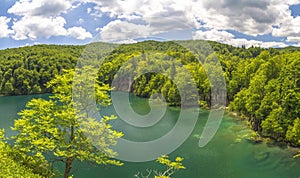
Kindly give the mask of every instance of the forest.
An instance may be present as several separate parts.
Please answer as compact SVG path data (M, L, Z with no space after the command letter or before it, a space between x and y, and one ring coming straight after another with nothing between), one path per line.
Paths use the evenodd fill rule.
M71 170L72 161L76 159L93 161L103 164L121 165L122 163L112 159L115 153L106 145L113 145L122 134L111 129L108 123L112 118L108 117L103 120L104 126L96 125L94 127L104 127L110 130L109 134L104 136L109 138L105 144L97 143L107 154L97 152L89 145L84 146L88 141L77 128L76 122L77 118L71 113L78 112L72 107L71 88L75 66L87 73L95 73L97 82L95 86L100 104L105 105L109 104L109 93L111 89L119 91L128 91L140 97L159 99L163 98L172 106L178 106L183 105L190 106L194 96L191 89L191 85L195 84L197 89L198 103L201 107L209 109L217 98L212 97L212 86L216 86L218 96L225 98L225 104L229 111L234 112L249 122L252 129L264 137L269 137L277 141L286 143L296 147L300 146L300 48L293 47L264 49L257 47L236 47L211 41L171 41L165 42L146 41L133 44L111 44L95 43L79 46L53 45L39 45L10 49L0 50L0 95L24 95L46 93L52 93L53 97L49 101L43 100L35 100L30 102L25 110L19 113L21 120L15 122L14 129L20 133L12 139L16 144L12 147L4 140L4 130L0 134L0 150L6 154L0 154L0 168L10 163L10 168L18 167L18 170L6 170L30 177L50 176L54 173L49 171L51 166L44 155L46 153L52 157L66 163ZM38 135L43 135L42 129L36 129L34 133L27 135L26 131L34 128L34 122L43 123L36 115L40 115L49 120L49 112L56 111L51 117L58 117L61 129L56 129L57 123L47 126L45 137L38 138ZM109 47L109 54L103 54L96 49L102 49L103 45ZM158 159L160 164L167 164L171 162L165 157ZM64 115L63 111L69 112L66 125L62 124ZM77 82L86 82L91 80L89 75L83 75L84 80ZM177 168L182 170L181 159L178 159ZM98 70L85 67L84 61ZM37 141L29 145L26 138ZM75 148L69 149L73 142L77 144ZM92 62L80 59L93 58ZM30 120L32 116L36 116L35 121ZM214 75L215 81L209 80ZM221 78L225 78L223 86ZM69 172L65 173L65 177L69 176ZM218 70L219 63L222 70ZM66 144L57 146L61 142ZM4 161L11 159L11 163ZM30 167L30 171L24 170ZM192 50L198 48L197 52ZM47 165L40 167L36 165ZM158 93L162 96L154 95Z

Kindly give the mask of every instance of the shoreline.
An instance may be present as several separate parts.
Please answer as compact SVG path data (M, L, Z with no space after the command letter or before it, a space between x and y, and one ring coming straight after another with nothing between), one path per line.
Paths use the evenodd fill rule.
M281 148L298 149L300 149L300 146L294 146L289 143L282 141L278 141L271 137L266 136L262 136L261 134L256 131L253 130L249 124L247 120L248 118L244 116L239 116L236 112L230 111L226 108L226 114L228 114L232 119L233 117L235 121L239 121L250 129L251 131L259 136L259 140L253 139L251 138L251 134L247 139L250 141L256 144L261 144L263 143L268 145L277 146ZM299 151L300 153L300 150Z

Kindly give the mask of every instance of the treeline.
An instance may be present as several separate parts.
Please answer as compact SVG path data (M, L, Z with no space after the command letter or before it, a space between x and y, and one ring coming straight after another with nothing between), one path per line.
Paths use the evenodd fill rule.
M216 98L212 98L212 86L218 89L216 92L219 97L226 97L226 103L230 109L248 118L252 125L253 129L265 136L269 136L281 141L289 142L295 145L300 145L300 120L299 66L299 60L300 52L299 48L291 47L280 49L264 49L257 47L251 47L247 49L243 46L239 48L211 41L172 41L166 42L147 41L134 44L113 45L98 43L82 46L72 46L40 45L0 51L0 94L9 95L51 92L44 85L57 74L61 74L62 69L73 69L77 63L79 67L83 66L86 59L94 59L93 65L99 67L97 81L114 86L115 90L130 91L138 96L160 98L162 97L154 94L160 93L170 105L180 105L184 102L185 104L193 100L194 94L190 89L192 85L196 85L199 98L198 103L204 107L210 107ZM221 65L221 70L217 70L219 61Z

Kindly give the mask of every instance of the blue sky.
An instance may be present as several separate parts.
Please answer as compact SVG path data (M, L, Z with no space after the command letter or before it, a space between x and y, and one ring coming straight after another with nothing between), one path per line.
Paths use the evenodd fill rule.
M167 40L201 39L208 40L212 40L237 46L246 45L246 47L252 46L258 46L266 48L271 47L300 46L300 0L256 0L251 1L246 0L170 0L54 0L2 0L0 3L0 49L39 44L85 44L97 39L107 42L130 43L148 39Z

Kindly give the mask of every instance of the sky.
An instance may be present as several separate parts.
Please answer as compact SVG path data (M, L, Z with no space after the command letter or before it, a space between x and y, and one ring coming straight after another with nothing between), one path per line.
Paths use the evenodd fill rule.
M38 44L71 44L75 45L86 44L95 41L99 41L121 43L133 43L149 39L162 41L171 40L195 40L199 39L216 41L236 46L257 46L265 48L274 47L300 46L300 0L179 0L0 0L0 49L10 48Z

